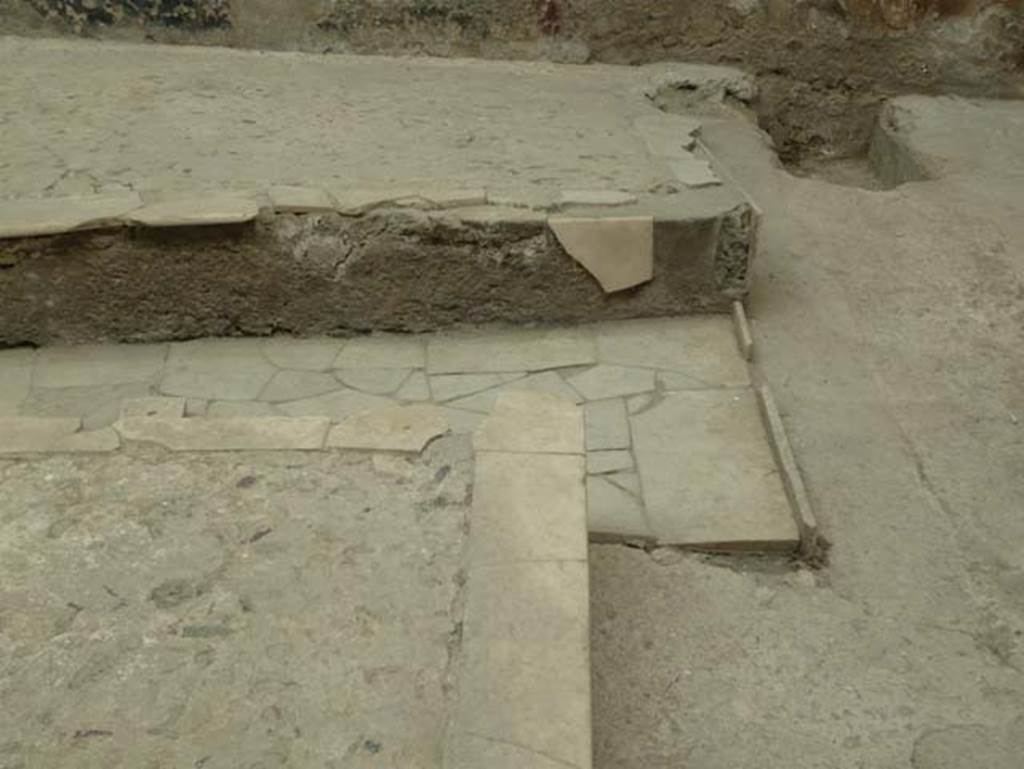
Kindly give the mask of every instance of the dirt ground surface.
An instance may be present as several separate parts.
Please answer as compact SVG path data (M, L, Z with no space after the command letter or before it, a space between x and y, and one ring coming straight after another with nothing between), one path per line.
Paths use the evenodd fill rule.
M816 571L773 560L725 561L675 553L596 546L591 548L596 767L689 767L705 769L912 767L1017 767L1024 752L1024 472L1022 326L1024 223L1019 166L1020 134L984 104L945 99L917 112L917 149L950 175L882 191L793 177L779 167L760 139L736 122L704 126L709 146L730 146L732 175L766 208L765 238L750 304L758 347L757 366L773 386L820 522L833 545L827 568ZM979 118L984 140L968 128ZM943 113L945 124L927 123Z
M255 453L173 454L151 448L88 456L0 461L0 767L51 767L440 767L459 640L462 555L472 467L468 438L442 438L416 459L348 453Z
M533 0L179 0L174 3L141 3L135 0L0 0L0 30L15 34L60 35L211 44L331 53L414 54L633 64L673 60L738 66L757 77L763 91L758 113L788 161L803 157L857 154L865 149L877 108L886 96L913 92L997 96L1021 95L1024 33L1020 0Z

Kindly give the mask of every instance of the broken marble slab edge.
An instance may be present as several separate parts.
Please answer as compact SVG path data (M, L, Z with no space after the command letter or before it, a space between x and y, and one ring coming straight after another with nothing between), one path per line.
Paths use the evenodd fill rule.
M60 235L66 233L132 227L150 228L244 224L255 220L262 214L312 214L335 213L346 216L362 216L381 209L416 210L438 214L483 208L494 211L520 210L533 212L538 223L544 223L546 212L585 207L594 213L636 203L637 194L619 189L560 190L551 201L523 199L515 204L483 187L408 185L344 189L313 186L273 184L261 189L250 188L203 190L190 193L158 191L139 193L133 191L53 198L17 198L0 201L0 240Z
M608 532L597 530L588 530L588 542L592 544L609 544L624 545L646 549L646 548L658 546L657 538L649 534L642 534L615 532Z

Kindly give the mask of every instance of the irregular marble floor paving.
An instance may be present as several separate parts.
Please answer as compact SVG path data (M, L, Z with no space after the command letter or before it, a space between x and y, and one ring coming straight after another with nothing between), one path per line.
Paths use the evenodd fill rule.
M434 403L454 434L473 432L503 392L522 390L551 393L583 406L586 426L588 516L591 535L691 545L785 549L795 547L797 534L779 475L761 425L746 363L738 352L730 318L717 316L611 322L561 328L471 331L414 336L377 334L353 338L238 338L137 345L112 344L0 351L0 416L78 417L87 431L115 424L124 402L152 396L184 399L185 417L325 417L334 422L402 404Z

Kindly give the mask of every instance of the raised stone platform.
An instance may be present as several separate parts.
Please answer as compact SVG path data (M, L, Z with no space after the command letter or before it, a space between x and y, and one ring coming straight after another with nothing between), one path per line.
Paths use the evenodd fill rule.
M732 69L677 65L630 68L337 56L0 39L0 65L24 74L0 85L5 110L0 162L5 177L0 228L0 345L99 340L150 340L244 333L342 333L372 329L425 330L463 322L573 321L729 310L730 301L745 293L758 225L757 211L741 191L725 182L699 141L699 121L659 111L652 98L666 89L685 89L696 107L754 96L749 79Z

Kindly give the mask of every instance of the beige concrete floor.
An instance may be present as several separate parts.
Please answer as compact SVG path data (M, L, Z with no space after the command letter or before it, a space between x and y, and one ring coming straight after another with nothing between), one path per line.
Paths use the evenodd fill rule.
M761 371L773 386L820 521L833 546L827 568L815 572L771 560L729 561L592 546L593 651L596 767L686 767L703 769L913 767L1017 767L1024 752L1024 426L1024 330L1021 323L1024 292L1024 211L1020 177L1012 175L1021 134L988 125L997 113L966 105L986 127L985 153L1001 153L1007 162L960 163L956 175L879 192L791 177L777 165L754 131L736 122L705 125L705 140L713 150L729 147L729 171L766 209L765 241L750 303ZM924 147L936 156L979 145L955 140L973 121L951 122L947 141Z

